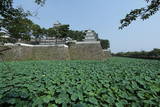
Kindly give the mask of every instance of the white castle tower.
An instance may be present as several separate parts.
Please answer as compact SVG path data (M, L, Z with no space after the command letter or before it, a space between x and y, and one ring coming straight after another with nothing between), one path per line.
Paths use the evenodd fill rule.
M53 25L53 27L58 27L62 25L59 21L56 21Z
M95 31L91 30L87 30L84 41L97 41L98 37L98 35Z

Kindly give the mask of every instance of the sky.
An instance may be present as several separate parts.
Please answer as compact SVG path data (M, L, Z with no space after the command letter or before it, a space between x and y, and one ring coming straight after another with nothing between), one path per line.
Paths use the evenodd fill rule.
M126 14L130 12L132 10L138 8L144 7L148 4L142 0L47 0L44 6L43 7L39 6L34 3L34 0L14 0L14 6L17 7L22 7L26 10L30 10L35 16L33 17L29 17L34 23L38 24L42 27L48 28L53 26L53 24L57 21L61 22L63 24L68 24L70 25L70 29L77 30L83 30L90 29L94 30L99 34L99 38L106 39L110 40L110 50L115 53L117 52L138 51L143 51L141 50L149 51L153 49L154 48L160 48L160 14L159 12L146 21L138 20L134 22L128 27L122 30L117 29L120 25L120 19L124 18Z

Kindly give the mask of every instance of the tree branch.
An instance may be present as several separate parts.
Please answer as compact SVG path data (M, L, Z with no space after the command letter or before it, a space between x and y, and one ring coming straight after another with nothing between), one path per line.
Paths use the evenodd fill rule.
M133 21L137 20L137 18L139 18L143 20L145 20L149 18L153 15L158 11L159 11L160 5L160 0L144 0L148 3L151 3L145 7L138 9L133 10L128 14L127 14L125 18L120 21L121 25L119 28L120 29L122 29L130 25Z

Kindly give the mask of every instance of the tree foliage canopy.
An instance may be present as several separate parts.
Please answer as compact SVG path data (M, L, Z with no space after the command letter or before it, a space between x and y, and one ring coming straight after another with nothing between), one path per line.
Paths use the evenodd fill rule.
M49 29L42 28L38 25L33 23L30 19L26 18L32 14L28 11L26 12L22 9L24 8L14 8L13 5L13 1L15 0L0 0L0 33L2 33L2 31L8 34L12 37L16 39L29 40L30 40L33 35L36 38L38 38L46 36L54 37L59 38L64 38L69 37L73 39L78 41L82 41L84 39L85 33L86 32L80 31L71 30L68 25L64 25L48 28ZM44 4L46 0L34 0L38 5L42 5ZM104 46L107 44L105 43L103 44L105 44Z
M146 52L148 51L143 51L137 52L139 51L131 52L120 52L116 54L112 54L116 56L125 57L138 58L152 59L160 59L160 49L154 48L156 49L154 49L151 51Z
M73 30L70 30L69 33L69 37L73 39L78 41L82 41L85 37L83 36L85 36L85 32L76 30L77 31Z
M127 14L125 18L120 21L121 25L119 28L120 29L124 29L122 28L126 27L132 23L130 22L137 20L135 19L139 18L143 20L144 20L148 19L150 16L154 15L158 10L159 12L160 4L160 0L144 0L150 5L148 5L145 7L143 7L139 9L131 10L132 11L128 14Z
M110 44L109 40L106 40L100 39L100 44L101 42L102 49L106 49L110 48Z
M6 15L8 16L9 15L11 16L9 17L14 16L14 11L16 10L13 6L13 1L15 0L0 0L0 17L3 18L4 17L5 19ZM36 3L39 5L41 5L45 3L45 0L35 0L35 4Z
M0 0L0 12L4 12L9 9L13 8L13 1L15 0ZM37 3L39 5L43 5L44 4L46 0L34 0L36 4Z
M19 38L25 39L29 39L31 24L33 24L31 20L27 19L26 16L27 16L31 13L25 12L24 11L22 8L18 8L16 9L8 10L8 12L11 11L11 14L7 13L9 14L5 14L3 18L0 18L0 31L10 35L11 37L14 36L14 38L20 39Z
M71 30L69 27L71 26L67 25L60 25L62 26L53 27L46 29L46 35L50 37L63 38L69 37L73 39L78 41L82 41L84 38L85 33L83 31L79 31Z
M0 32L4 32L12 36L13 36L18 39L18 38L25 39L29 39L29 38L31 31L32 26L31 28L32 24L33 25L32 21L27 18L27 16L31 15L29 11L25 12L24 11L22 8L14 8L13 5L14 0L0 0ZM39 5L40 5L44 4L45 0L33 0Z

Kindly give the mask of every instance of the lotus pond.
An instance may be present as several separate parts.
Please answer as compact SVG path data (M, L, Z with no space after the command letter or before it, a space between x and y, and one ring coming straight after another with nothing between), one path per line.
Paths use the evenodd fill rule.
M109 107L139 107L146 106L144 107L160 106L160 61L152 60L135 59L114 57L104 61L32 61L14 62L10 62L0 63L0 107L6 106L33 107Z

